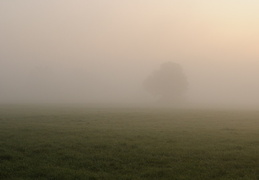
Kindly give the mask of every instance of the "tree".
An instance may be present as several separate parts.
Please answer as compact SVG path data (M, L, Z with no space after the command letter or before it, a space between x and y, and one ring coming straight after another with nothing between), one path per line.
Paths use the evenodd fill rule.
M158 97L161 102L171 103L176 104L182 102L184 98L185 92L186 94L188 84L186 78L180 65L176 63L170 62L166 62L161 65L159 70L154 71L144 82L144 86L147 91L154 95Z

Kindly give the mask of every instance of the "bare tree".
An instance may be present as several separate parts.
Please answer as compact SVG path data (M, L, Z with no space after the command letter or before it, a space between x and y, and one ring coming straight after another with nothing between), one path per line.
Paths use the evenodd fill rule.
M166 62L161 65L159 70L154 71L144 82L144 86L147 91L154 95L158 97L161 102L169 103L174 104L180 103L183 101L185 93L186 93L188 85L186 78L180 65L176 63L170 62Z

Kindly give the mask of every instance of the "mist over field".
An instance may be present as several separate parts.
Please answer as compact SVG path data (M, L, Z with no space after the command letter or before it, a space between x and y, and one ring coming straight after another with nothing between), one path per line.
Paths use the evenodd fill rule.
M120 180L170 180L174 179L189 180L259 180L259 130L259 1L253 0L64 0L0 0L0 179L20 179L33 180L37 179Z
M63 0L48 1L18 0L7 1L3 0L0 4L0 103L74 103L97 104L154 104L158 102L158 98L146 90L143 84L152 73L158 70L163 63L172 62L180 65L188 83L188 87L185 93L185 103L191 106L222 106L259 107L259 85L258 81L259 73L259 54L258 50L259 42L259 15L258 11L259 3L255 1L211 1L199 0L167 1L143 0L122 1L116 0L109 1L101 0L94 1L88 0L77 0L73 1Z

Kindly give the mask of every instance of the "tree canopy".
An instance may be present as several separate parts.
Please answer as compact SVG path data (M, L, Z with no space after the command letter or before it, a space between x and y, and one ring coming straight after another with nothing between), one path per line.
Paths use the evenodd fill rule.
M156 96L158 96L160 101L167 102L175 102L177 103L183 100L188 86L187 80L180 65L176 63L171 62L168 62L161 64L160 69L157 70L152 73L144 82L144 86L147 91Z

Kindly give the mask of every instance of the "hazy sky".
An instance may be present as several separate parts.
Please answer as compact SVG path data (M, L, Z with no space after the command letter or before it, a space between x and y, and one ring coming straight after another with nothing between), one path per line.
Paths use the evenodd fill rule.
M233 104L259 104L259 50L259 1L255 0L137 0L37 0L0 0L0 102L6 102L63 100L69 102L119 102L152 101L151 97L143 91L142 84L144 79L163 62L172 61L181 65L188 79L189 85L188 98L192 101ZM36 92L44 89L44 95Z

